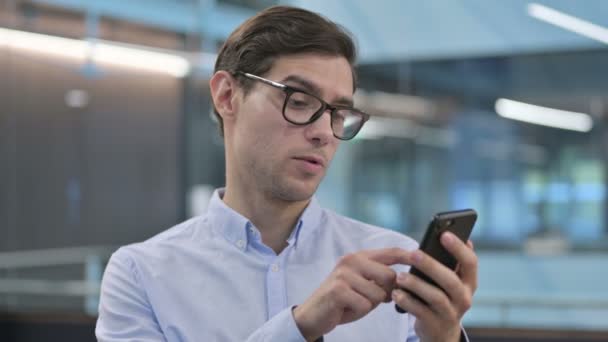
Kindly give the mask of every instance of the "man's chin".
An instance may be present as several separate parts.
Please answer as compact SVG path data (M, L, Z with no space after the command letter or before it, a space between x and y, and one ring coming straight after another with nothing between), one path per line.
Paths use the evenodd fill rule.
M290 184L283 184L275 187L274 191L274 195L282 200L292 202L305 201L309 200L314 194L319 186L319 182L314 183L310 182L294 182Z

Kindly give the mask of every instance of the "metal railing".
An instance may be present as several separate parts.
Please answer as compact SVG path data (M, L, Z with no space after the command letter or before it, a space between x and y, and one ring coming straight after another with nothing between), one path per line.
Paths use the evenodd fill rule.
M72 265L76 266L81 265L84 269L84 279L57 280L25 278L10 276L0 278L0 295L36 295L80 297L84 297L84 312L92 316L97 315L100 288L100 284L105 264L116 247L104 246L94 246L90 247L83 247L63 248L23 251L7 252L0 253L0 270L19 270Z
M605 319L603 323L594 325L596 329L608 330L608 298L600 298L584 295L577 295L567 296L563 294L557 295L552 295L540 294L535 295L529 294L519 294L515 295L503 294L495 294L491 296L477 296L474 300L473 310L478 310L484 308L496 309L499 317L490 323L494 327L510 328L520 326L512 320L517 309L521 315L521 309L545 309L554 310L563 314L569 311L582 310L594 310L602 313ZM575 324L570 326L561 322L559 323L547 324L559 329L580 328ZM475 325L474 321L468 323Z
M117 248L116 246L94 246L92 247L82 247L21 251L0 253L0 296L53 296L80 298L84 299L84 313L96 317L98 308L101 279L105 265L110 256ZM592 294L578 293L567 295L562 293L556 294L543 293L539 294L491 292L481 292L475 298L472 312L481 309L490 309L498 313L490 323L494 327L517 327L512 319L515 311L523 308L544 309L553 309L557 311L574 310L598 310L606 315L606 325L604 329L608 328L608 296L604 298L598 298ZM83 267L84 275L82 279L68 279L56 280L27 277L18 277L14 271L37 269L72 265L78 267ZM471 324L476 325L472 320Z

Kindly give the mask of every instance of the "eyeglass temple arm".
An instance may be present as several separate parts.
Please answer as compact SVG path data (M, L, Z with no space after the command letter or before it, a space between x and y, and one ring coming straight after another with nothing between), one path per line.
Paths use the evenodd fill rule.
M236 73L238 73L248 78L254 79L270 85L281 89L285 89L286 87L285 85L266 79L249 73L241 72L240 71Z

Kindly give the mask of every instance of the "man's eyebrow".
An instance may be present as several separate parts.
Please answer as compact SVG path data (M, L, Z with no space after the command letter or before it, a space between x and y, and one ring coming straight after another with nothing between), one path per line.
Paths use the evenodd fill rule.
M321 98L321 92L320 88L313 83L306 79L300 76L296 75L289 75L281 80L280 83L286 83L288 82L293 83L297 83L296 88L304 91ZM331 102L333 103L331 104L352 107L353 105L353 99L346 97L341 97Z

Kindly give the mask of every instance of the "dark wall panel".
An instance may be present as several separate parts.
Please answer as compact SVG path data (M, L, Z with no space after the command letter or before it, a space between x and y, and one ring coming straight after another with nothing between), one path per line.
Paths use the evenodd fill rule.
M0 54L0 74L3 89L0 104L2 142L9 141L0 150L3 167L1 185L2 235L8 239L0 239L0 250L33 249L82 245L121 244L145 239L177 222L178 188L178 125L180 118L181 80L166 75L140 72L122 68L105 67L86 77L81 65L59 58L13 51ZM82 90L89 96L88 104L80 109L66 105L66 94L72 90Z
M15 143L16 135L14 127L14 122L15 116L11 113L13 112L12 91L10 85L12 81L13 74L9 72L9 65L10 57L6 49L0 49L0 238L0 250L6 249L15 242L14 229L9 230L9 227L14 227L16 206L13 200L15 193Z

